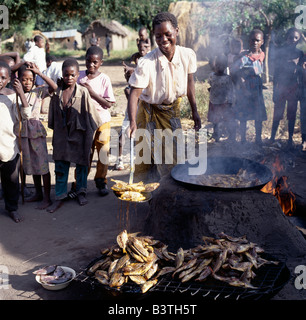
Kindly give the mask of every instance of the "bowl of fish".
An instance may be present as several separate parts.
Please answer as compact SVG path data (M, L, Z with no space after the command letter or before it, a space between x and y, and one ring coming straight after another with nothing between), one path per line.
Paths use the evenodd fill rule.
M52 266L47 266L40 269L36 271L34 271L36 281L40 284L42 285L42 287L48 290L60 290L66 288L70 283L76 276L76 272L72 268L64 266L50 265Z

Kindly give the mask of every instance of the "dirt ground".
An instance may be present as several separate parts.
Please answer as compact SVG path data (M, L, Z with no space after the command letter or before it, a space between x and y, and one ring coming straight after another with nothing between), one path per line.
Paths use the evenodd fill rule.
M0 203L0 300L83 300L94 299L90 285L84 279L84 270L91 261L100 255L100 249L107 247L115 243L117 234L125 228L130 232L142 231L148 209L148 203L130 205L117 199L111 191L107 197L100 197L96 191L93 180L97 155L95 155L93 166L88 178L88 204L82 208L75 200L70 200L61 208L53 214L35 209L36 203L20 203L19 211L24 217L24 221L17 224L12 221L4 210L4 204L2 199ZM33 272L43 266L54 264L68 266L76 270L78 278L69 287L61 291L49 291L44 289L35 280ZM109 75L112 81L117 101L116 111L117 117L113 117L113 127L119 128L123 119L122 115L126 107L126 100L122 89L126 86L122 66L103 66L102 71ZM298 300L305 299L305 293L294 288L293 279L288 284L274 299L279 300ZM129 172L128 163L125 170L121 171L114 170L115 159L111 157L108 177L127 181ZM50 136L52 132L48 131L48 144L52 182L52 198L54 198L54 164L52 160L52 148ZM32 177L27 177L27 185L30 191L34 192ZM304 167L297 167L304 177L306 177ZM73 170L70 170L69 185L73 180ZM6 272L8 272L8 283L2 281L5 277ZM298 264L305 264L306 260L300 259ZM257 154L261 154L261 150L256 150ZM86 67L81 61L81 68ZM290 271L295 270L293 264ZM219 148L224 150L222 143Z

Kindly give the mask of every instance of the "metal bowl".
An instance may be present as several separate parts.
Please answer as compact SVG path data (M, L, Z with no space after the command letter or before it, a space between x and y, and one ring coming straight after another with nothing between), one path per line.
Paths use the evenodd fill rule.
M72 274L72 278L69 280L63 283L57 284L49 284L41 282L40 277L40 275L36 275L35 278L35 279L38 283L42 285L42 287L48 290L55 291L63 289L67 287L76 276L76 271L71 268L64 266L58 266L60 267L66 272L71 272Z

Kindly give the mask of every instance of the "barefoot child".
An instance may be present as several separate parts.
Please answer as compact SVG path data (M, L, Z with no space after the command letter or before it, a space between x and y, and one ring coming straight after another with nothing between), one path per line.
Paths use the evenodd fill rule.
M23 155L23 167L25 175L33 175L33 179L35 188L35 195L26 199L27 202L42 201L36 208L41 210L46 208L51 205L50 193L51 187L51 181L49 169L48 154L46 139L47 133L42 123L39 119L42 107L42 99L48 95L48 88L50 93L54 92L57 88L57 86L52 80L42 73L34 63L26 63L18 69L18 77L22 85L31 113L30 119L23 121L21 133L21 143ZM48 85L50 87L40 87L34 88L36 75L40 76ZM42 190L41 178L43 180L44 194Z
M108 109L114 105L115 99L110 79L106 74L100 72L99 69L103 62L103 52L101 48L97 46L91 46L86 53L86 66L87 70L81 71L79 76L78 83L88 89L92 102L96 109L102 124L98 129L94 137L89 168L90 171L93 154L96 147L99 158L98 159L94 180L100 196L106 196L109 192L107 185L107 173L108 167L107 160L109 151L110 133L110 127L111 116ZM101 161L101 151L103 154L104 161Z
M266 120L267 118L263 95L263 86L261 76L263 69L263 63L265 55L261 48L264 42L264 36L262 31L258 29L254 29L250 34L249 39L249 49L242 52L240 58L233 62L230 74L236 79L235 86L236 103L234 108L236 113L236 117L240 122L240 128L241 142L246 142L246 124L248 120L255 120L256 138L256 143L261 144L262 122Z
M101 121L87 89L77 84L77 80L79 76L79 65L76 59L65 59L62 68L63 77L62 83L52 97L50 102L48 123L48 127L53 129L53 157L55 164L55 173L56 177L55 192L55 201L53 205L46 210L53 212L62 206L67 197L67 186L70 163L76 163L76 191L79 204L84 206L87 202L86 196L88 167L90 159L90 152L95 131L101 125Z
M6 86L10 80L11 72L10 67L4 62L0 60L0 137L0 170L3 194L5 205L5 209L9 212L9 216L17 223L23 220L22 219L18 212L19 186L19 173L20 159L19 152L18 134L19 114L16 106L16 93L18 94L19 98L18 100L23 104L20 110L21 117L25 119L29 118L30 112L21 84L18 79L15 79L13 85L16 92L10 89L6 88Z
M229 134L229 140L233 141L235 140L234 125L234 120L232 108L233 96L233 84L230 76L224 73L228 65L227 61L227 57L224 55L220 55L216 57L214 65L214 72L209 75L208 83L210 84L210 94L208 116L208 121L213 123L214 129L213 137L217 143L221 136L221 132L219 130L219 125L222 121L225 124Z
M280 49L275 62L275 69L273 83L273 91L274 111L270 142L274 142L276 134L280 121L283 117L286 105L287 103L288 137L288 146L292 146L292 140L296 116L298 101L300 99L301 87L301 74L300 61L303 57L303 51L296 48L301 38L301 33L295 28L290 28L286 34L286 44Z

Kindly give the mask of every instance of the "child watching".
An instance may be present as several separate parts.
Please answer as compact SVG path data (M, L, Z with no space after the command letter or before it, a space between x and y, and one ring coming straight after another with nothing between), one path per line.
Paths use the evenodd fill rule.
M225 74L225 71L228 64L227 62L227 58L224 54L216 57L214 65L214 71L209 77L208 82L210 85L210 94L208 116L208 121L213 123L214 129L213 137L217 143L221 136L221 132L219 132L219 123L224 122L228 131L230 140L235 140L233 110L232 112L233 92L233 86L231 78L229 75Z
M0 167L3 195L5 204L5 208L8 212L10 217L17 223L23 219L18 213L19 187L19 170L20 162L18 137L19 133L16 133L15 129L21 121L20 116L27 120L30 116L30 111L20 81L15 78L13 86L16 92L6 87L10 80L11 70L9 66L4 62L0 61L0 115ZM18 111L19 106L16 106L16 96L17 94L20 98L22 106L20 109L20 115Z
M43 73L54 82L57 83L58 79L60 79L62 76L62 64L58 62L57 61L56 57L49 55L47 55L46 58L46 64L47 68Z
M302 59L301 58L302 74L302 89L300 101L300 113L301 125L302 145L302 151L306 153L306 57L305 53Z
M67 197L67 186L70 163L76 163L76 190L78 201L81 206L87 204L86 196L88 167L90 159L90 151L94 133L101 124L101 121L87 89L77 84L77 80L79 76L79 65L76 59L69 58L64 61L62 68L63 78L57 90L51 98L49 110L48 127L53 129L53 157L55 164L56 183L55 186L55 203L46 211L53 212L62 206Z
M288 136L289 134L288 143L288 147L292 146L292 139L296 117L298 100L300 99L301 85L301 73L299 61L303 58L303 52L296 47L301 38L301 33L295 28L290 28L286 34L286 44L280 49L275 62L275 70L273 84L273 91L274 111L272 128L270 141L274 142L279 123L283 116L286 105L287 104Z
M34 37L34 41L35 45L24 55L23 60L27 62L31 62L35 63L40 71L42 72L46 70L46 54L45 50L44 39L42 36L37 35ZM38 86L43 84L44 83L41 77L37 76L35 84Z
M136 39L137 44L137 46L140 41L145 41L145 43L151 47L151 41L148 33L146 28L145 27L141 27L138 32L139 38Z
M25 199L27 202L42 201L38 206L37 209L44 209L52 204L50 196L51 182L48 159L48 153L46 139L47 134L43 125L39 119L42 107L42 100L48 93L52 93L57 89L57 85L49 78L40 72L36 65L32 63L27 63L18 69L18 77L22 85L31 113L30 119L23 121L21 133L21 143L23 155L23 167L25 175L33 175L33 179L36 193L33 197ZM35 75L39 75L48 85L50 87L42 87L34 88L35 80ZM42 190L41 177L43 178L44 194Z
M236 97L235 108L236 117L240 122L240 129L241 141L242 143L246 142L246 124L248 120L255 120L256 138L256 143L261 145L262 121L266 121L267 117L263 95L263 86L261 76L263 69L263 63L265 56L261 48L264 42L264 36L262 31L258 29L254 29L250 34L249 39L249 49L241 53L240 58L233 62L230 72L237 80L235 83L235 93Z
M103 62L103 50L97 46L91 46L86 53L86 66L87 70L81 71L79 76L78 83L88 89L92 102L96 109L101 121L101 123L94 137L93 146L91 154L89 170L90 170L92 158L94 153L95 148L97 149L98 159L94 180L100 195L103 196L107 195L109 191L107 187L107 181L108 159L110 136L110 126L111 116L108 109L114 105L115 99L110 79L106 74L100 72L99 69ZM100 160L102 151L104 161Z
M135 68L140 58L145 56L147 53L151 51L151 47L144 40L140 40L138 43L138 52L134 53L131 57L131 63L135 63L135 67L134 66L130 66L126 65L123 61L124 70L124 74L127 81L128 81ZM115 166L116 171L117 170L123 170L124 166L122 156L123 150L123 146L125 142L125 132L129 125L129 119L127 109L126 109L124 118L121 130L119 137L119 153L117 162ZM124 90L126 97L128 101L130 90L129 84Z

